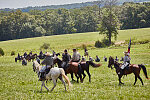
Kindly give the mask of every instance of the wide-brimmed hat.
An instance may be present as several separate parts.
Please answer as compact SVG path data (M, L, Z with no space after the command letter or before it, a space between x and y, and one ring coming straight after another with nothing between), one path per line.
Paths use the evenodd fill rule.
M126 51L122 53L126 54L129 52Z
M48 52L44 55L48 56L52 56L53 55Z

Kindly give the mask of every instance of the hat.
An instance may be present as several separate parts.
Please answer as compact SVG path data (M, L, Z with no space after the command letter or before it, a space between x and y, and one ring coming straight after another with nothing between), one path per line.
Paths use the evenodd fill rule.
M129 53L126 51L124 52L122 53Z
M66 48L64 51L65 52L67 52Z
M73 49L73 51L76 51L76 49Z
M52 56L53 55L48 52L44 55L48 56Z

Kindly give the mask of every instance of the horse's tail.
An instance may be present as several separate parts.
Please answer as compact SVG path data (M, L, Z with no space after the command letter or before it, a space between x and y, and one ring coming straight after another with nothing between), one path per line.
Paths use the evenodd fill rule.
M92 67L97 68L95 67L99 67L103 64L97 64L93 62L89 61L89 63Z
M141 65L137 65L140 66L143 70L144 74L147 79L150 79L150 78L148 78L146 67L144 65L140 64Z
M61 73L62 75L66 80L69 86L69 89L71 89L72 85L68 77L66 76L64 71L63 68L60 68Z

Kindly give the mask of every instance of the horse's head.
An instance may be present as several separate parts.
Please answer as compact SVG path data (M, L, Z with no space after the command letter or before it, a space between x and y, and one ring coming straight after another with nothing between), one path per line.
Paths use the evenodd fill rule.
M40 66L40 65L37 61L33 61L33 71L37 73L38 73L42 66Z
M61 68L62 61L57 57L55 59L54 57L53 64L55 65L57 62L57 65Z
M113 57L110 56L109 58L108 65L109 68L113 66L111 65L114 65L114 61Z

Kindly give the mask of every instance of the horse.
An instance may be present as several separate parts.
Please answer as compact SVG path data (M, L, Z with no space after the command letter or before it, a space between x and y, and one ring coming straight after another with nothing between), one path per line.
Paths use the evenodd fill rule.
M66 75L70 73L70 74L74 73L77 78L77 82L79 82L79 81L78 81L80 77L80 82L82 83L83 83L83 81L82 77L81 72L78 67L78 63L76 62L70 62L69 64L68 62L68 67L63 69L65 70L65 73ZM62 62L59 58L55 58L54 60L54 64L58 63L57 64L60 69L61 67L62 69ZM72 80L74 80L73 77L72 78L71 76Z
M32 61L36 58L37 58L37 54L36 53L32 55L30 54L28 54L25 59L29 61L33 60Z
M90 65L95 68L101 66L103 64L96 64L91 61L85 61L87 62L82 62L80 63L81 65L83 77L83 81L86 76L84 72L85 71L86 71L89 77L89 82L91 82L91 75L89 71L89 65Z
M15 57L15 62L17 62L17 60L21 61L22 60L22 56L17 57L19 56Z
M85 77L87 76L85 75L84 71L86 71L89 77L89 82L91 82L91 75L89 71L89 65L91 65L92 67L98 67L101 66L102 64L96 64L91 61L82 62L80 64L81 65L81 74L83 74L83 79L82 80L84 80ZM62 65L62 61L58 58L54 60L54 64L56 64L57 63L58 64L58 67L62 68L61 64ZM71 72L73 72L74 70L77 70L77 65L76 65L76 67L73 66L73 67L71 66L70 71L68 66L68 70L65 70L66 73L67 75L69 73L69 71ZM74 64L77 64L76 62L73 62L69 64L70 65L74 63ZM78 82L79 77L75 74L77 78L77 82ZM72 80L74 80L72 76ZM71 71L71 68L72 68L72 71ZM67 69L67 68L66 68ZM81 78L80 78L81 79Z
M22 65L24 65L22 66L27 65L27 62L25 58L22 59Z
M69 80L69 79L65 74L64 70L62 68L54 67L55 68L51 68L48 74L46 74L46 80L48 80L52 79L54 84L54 85L51 90L51 93L56 86L56 81L58 78L62 81L63 85L64 83L65 91L67 91L65 82L63 78L65 78L65 79L67 82L69 86L69 90L72 85ZM41 70L42 66L40 66L40 65L37 61L33 61L33 71L37 73L39 77L39 71ZM44 86L47 90L48 92L49 90L45 85L45 79L43 79L42 81L41 90L42 93L42 87Z
M125 84L121 82L121 79L123 75L125 75L129 74L134 73L135 77L135 79L134 86L136 84L137 78L141 81L142 85L144 85L142 80L139 74L140 74L141 67L143 69L144 75L145 75L147 79L149 79L147 75L146 67L144 65L140 64L136 65L137 64L130 64L128 69L124 69L124 73L122 75L120 74L119 73L121 69L122 68L120 68L122 64L115 61L114 60L111 56L109 58L108 67L111 67L113 64L116 70L117 75L118 74L119 81L119 85L123 84Z

